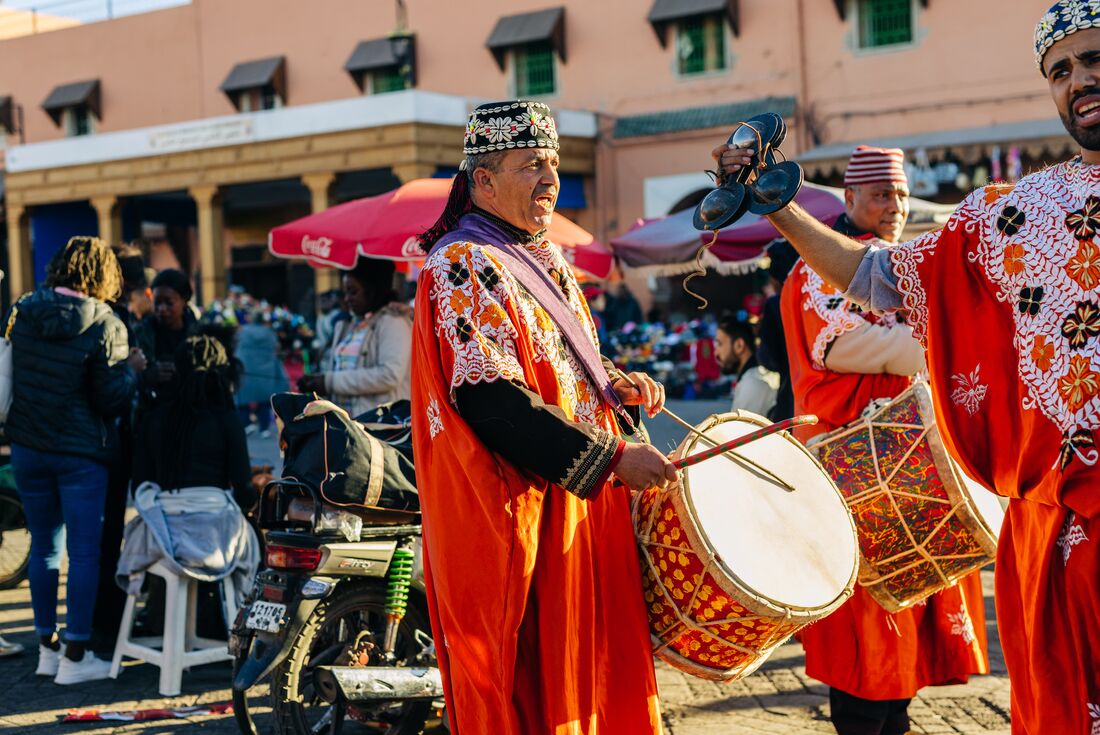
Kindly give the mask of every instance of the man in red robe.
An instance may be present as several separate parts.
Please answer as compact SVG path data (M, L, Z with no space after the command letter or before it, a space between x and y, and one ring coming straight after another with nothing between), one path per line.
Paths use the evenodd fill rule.
M661 724L642 585L627 492L621 485L609 486L612 473L633 489L665 484L676 477L669 460L649 445L623 442L635 418L622 404L641 404L652 416L664 403L663 387L641 374L613 383L599 354L595 327L580 289L559 248L545 238L558 191L558 137L549 109L541 103L517 101L482 105L472 113L465 137L465 159L442 219L422 239L430 251L418 283L413 350L412 396L417 477L421 495L430 609L452 732L458 735L596 735L661 733Z
M925 686L964 683L970 674L988 674L983 599L980 578L976 572L914 607L895 613L886 612L861 586L837 612L802 631L807 674L830 685L830 716L839 735L902 735L909 731L908 703ZM878 316L858 308L799 260L783 286L781 302L796 414L817 414L817 425L799 427L795 433L804 441L857 420L870 401L894 398L909 387L913 375L924 369L924 354L910 327L893 314ZM898 242L909 212L909 193L902 150L860 146L851 157L845 179L846 211L833 226L836 231L879 249Z
M1010 500L999 543L996 571L998 623L1011 683L1013 732L1017 735L1094 735L1100 731L1100 488L1096 434L1100 421L1100 137L1100 16L1090 0L1059 0L1039 22L1036 32L1036 59L1067 131L1082 148L1079 157L1023 178L1014 186L992 185L969 195L944 228L903 245L879 251L827 229L795 205L771 218L816 272L852 299L878 312L902 311L925 346L940 430L950 451L970 475ZM745 163L744 153L718 148L723 170L734 171Z

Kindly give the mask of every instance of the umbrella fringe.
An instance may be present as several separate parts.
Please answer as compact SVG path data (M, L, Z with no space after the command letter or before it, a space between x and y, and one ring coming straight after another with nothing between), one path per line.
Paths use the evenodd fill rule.
M765 253L751 259L735 261L722 261L709 251L702 256L703 266L721 275L746 275L769 265L770 261ZM686 262L637 266L632 266L620 260L620 265L623 270L647 276L670 277L689 274L697 270L694 260Z

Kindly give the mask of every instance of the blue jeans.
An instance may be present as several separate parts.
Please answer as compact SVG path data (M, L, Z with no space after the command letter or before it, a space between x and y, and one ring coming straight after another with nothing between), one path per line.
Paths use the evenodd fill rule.
M39 636L53 635L57 628L57 604L62 545L68 550L69 565L66 595L67 609L66 640L85 641L91 637L98 581L100 549L108 474L106 466L90 459L69 455L44 452L13 444L11 456L15 482L22 500L31 541L29 576L35 627Z

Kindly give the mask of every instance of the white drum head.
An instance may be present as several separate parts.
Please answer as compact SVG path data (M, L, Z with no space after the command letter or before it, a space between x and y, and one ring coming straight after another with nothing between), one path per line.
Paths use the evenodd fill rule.
M748 590L781 606L809 610L823 608L834 602L852 582L859 561L853 522L841 497L828 475L795 439L776 434L736 449L736 453L767 469L796 490L791 492L751 467L719 456L685 469L685 497L711 547L728 572ZM719 444L759 429L761 425L727 415L705 434ZM710 447L707 443L691 437L686 446L688 456Z
M999 538L1005 515L999 496L992 492L976 481L971 478L956 464L956 468L964 486L970 498L972 508L990 530L995 538Z

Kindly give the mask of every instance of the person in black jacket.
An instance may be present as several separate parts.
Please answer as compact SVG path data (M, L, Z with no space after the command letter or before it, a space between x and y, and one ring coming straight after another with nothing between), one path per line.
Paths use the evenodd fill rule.
M184 490L189 487L215 487L232 490L235 501L246 512L256 503L257 496L251 482L251 469L245 432L236 408L232 388L232 369L227 353L222 344L210 336L194 336L186 339L176 350L174 364L179 380L176 392L171 400L155 408L139 423L135 437L134 469L133 478L135 487L147 481L156 483L166 490Z
M144 356L129 347L125 327L108 305L121 291L121 276L117 259L106 244L97 238L74 237L56 254L48 266L46 284L13 305L10 336L13 356L13 398L6 429L12 445L12 466L31 535L30 581L35 627L40 639L39 675L54 676L57 683L70 684L107 677L110 665L87 650L96 598L101 536L109 466L119 446L115 420L130 408L136 384L135 372L144 368ZM66 650L62 657L56 632L58 585L62 542L68 551Z
M176 269L165 269L158 273L152 283L154 312L136 325L136 340L149 361L149 368L142 376L142 399L138 414L139 418L148 409L171 401L178 382L174 360L175 351L183 341L198 331L198 321L196 312L190 304L193 292L188 274Z

